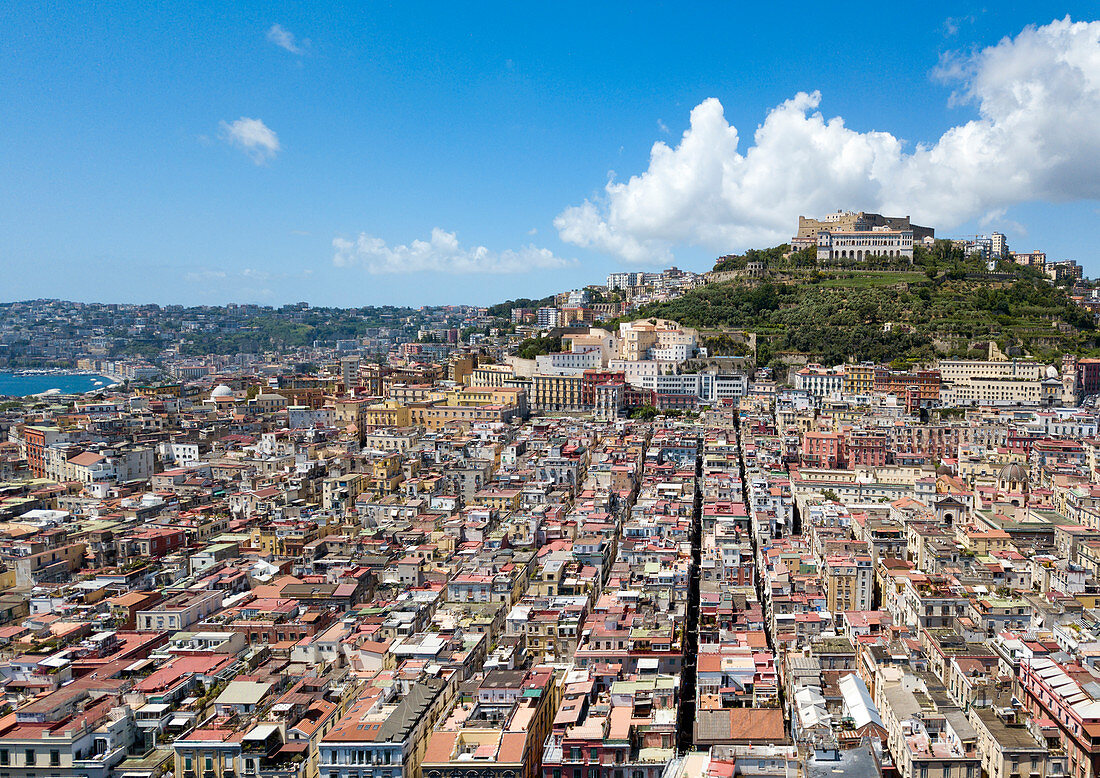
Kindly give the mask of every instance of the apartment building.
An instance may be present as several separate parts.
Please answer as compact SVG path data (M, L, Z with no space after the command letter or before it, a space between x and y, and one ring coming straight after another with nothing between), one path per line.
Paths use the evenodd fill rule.
M478 681L473 699L457 706L446 719L441 721L431 735L421 765L422 778L467 778L472 769L485 778L540 778L544 742L549 733L557 706L558 690L552 671L490 670Z
M843 393L847 395L861 395L870 394L874 389L875 366L870 363L844 365Z
M207 618L222 608L224 594L220 591L210 591L179 594L155 605L151 610L144 610L137 613L138 630L169 630L176 631L183 630Z
M902 398L911 399L913 404L921 406L933 404L939 400L941 377L937 370L919 370L908 372L896 371L881 367L875 367L874 391L898 395Z
M825 368L819 365L809 365L794 373L794 386L796 390L805 391L817 398L823 398L841 394L845 386L846 367L842 366L835 368Z
M434 405L423 409L423 426L427 429L433 431L439 430L454 424L493 423L506 424L520 415L520 408L514 405Z
M594 349L586 351L563 352L540 355L535 357L536 373L546 375L572 375L589 370L599 369L603 364L599 350Z
M1019 683L1024 695L1024 702L1030 714L1044 716L1052 722L1061 745L1067 756L1067 775L1077 778L1100 775L1100 701L1094 693L1096 681L1093 673L1075 664L1064 665L1046 657L1035 657L1020 664Z
M835 555L827 558L823 570L825 577L828 610L834 613L849 611L866 611L871 609L873 593L873 568L871 556L866 555Z
M1027 775L1036 778L1066 774L1066 758L1061 749L1050 749L1044 738L1039 738L1014 710L974 707L969 710L970 721L978 735L978 746L983 772L989 778L1009 778L1014 775Z
M77 681L20 707L19 711L6 717L0 725L0 773L16 778L31 778L54 775L78 775L90 778L110 778L134 742L135 724L132 711L114 694L104 695L94 682Z
M1045 393L1042 382L1035 380L1026 380L987 378L972 378L951 382L945 382L940 389L940 401L943 406L952 408L983 405L990 406L1003 406L1012 405L1035 406L1053 403L1061 393L1061 383L1057 384L1055 393Z
M243 733L230 728L209 727L196 729L175 741L173 745L175 773L183 778L233 778L243 774L242 753Z
M531 404L532 409L544 412L572 412L581 411L585 409L582 399L582 387L583 375L535 375L532 379Z
M651 358L650 353L654 347L663 348L678 346L686 347L689 353L693 353L697 345L697 332L693 329L683 328L676 322L658 319L644 319L620 324L619 332L620 344L620 358L630 361L637 361Z
M1033 381L1039 381L1046 375L1044 366L1036 362L1024 360L982 360L960 359L942 359L937 361L936 366L942 381L957 382L968 381L976 379L991 379Z
M417 778L433 725L453 697L453 689L449 681L442 678L427 677L409 686L403 694L398 695L392 686L378 687L371 684L348 711L322 739L319 746L318 773L323 778Z

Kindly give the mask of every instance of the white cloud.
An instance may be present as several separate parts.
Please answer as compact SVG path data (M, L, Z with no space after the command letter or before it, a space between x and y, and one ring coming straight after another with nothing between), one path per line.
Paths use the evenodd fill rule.
M274 24L266 31L266 37L268 41L291 53L298 55L303 54L309 43L309 40L298 41L293 33L278 24Z
M220 124L222 138L226 141L242 150L258 165L263 164L271 159L282 149L276 133L265 125L260 119L242 117L230 123L223 120Z
M992 229L1014 234L1020 237L1026 237L1028 233L1026 227L1018 222L1007 218L1007 208L997 208L986 213L978 220L978 224L984 229Z
M979 223L983 228L998 224L1003 221L1007 212L1007 208L997 208L986 213L980 218Z
M648 170L623 182L608 181L603 197L565 209L554 221L562 240L608 253L634 263L670 261L675 245L693 244L720 252L789 239L799 214L820 216L841 207L912 216L915 222L947 230L982 215L1023 202L1092 199L1100 197L1100 89L1100 22L1074 23L1067 18L1041 27L1027 27L1018 35L970 55L944 58L936 76L958 85L954 100L976 106L978 118L947 130L934 144L910 147L889 132L851 130L840 117L826 119L819 110L820 93L800 93L770 111L745 151L739 151L739 131L728 123L718 99L709 98L691 110L690 125L674 148L658 140L652 147Z
M548 250L529 245L516 250L493 251L483 246L465 248L460 245L455 234L434 227L429 240L414 240L411 244L390 246L380 239L362 232L355 241L339 238L333 239L334 265L342 267L361 266L373 274L406 273L427 271L459 274L478 273L520 273L538 269L554 269L568 266L576 262L558 257Z

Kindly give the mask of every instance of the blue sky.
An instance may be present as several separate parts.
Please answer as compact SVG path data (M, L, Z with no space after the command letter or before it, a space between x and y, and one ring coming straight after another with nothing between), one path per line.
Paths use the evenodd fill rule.
M299 5L198 3L166 10L143 3L88 6L9 4L0 12L6 45L0 48L0 253L5 271L2 300L38 297L163 303L292 302L339 305L485 303L599 282L611 270L678 266L704 271L718 254L779 242L794 229L794 216L842 208L912 212L948 236L1002 229L1015 249L1044 248L1052 257L1078 259L1092 275L1100 272L1095 240L1100 132L1092 127L1100 80L1096 26L1048 26L1055 20L1091 21L1092 4L1034 2L1013 7L930 3L920 6L794 4L780 14L759 4L660 4L351 4L313 13ZM651 160L651 146L660 140L670 148ZM766 139L753 134L768 119Z

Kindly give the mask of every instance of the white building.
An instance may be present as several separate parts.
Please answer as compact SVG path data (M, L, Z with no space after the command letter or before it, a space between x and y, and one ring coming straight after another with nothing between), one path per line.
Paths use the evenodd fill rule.
M554 307L542 307L537 310L537 315L536 324L541 328L553 328L559 326L560 318L560 310Z
M1045 376L1045 367L1038 362L1023 360L986 360L942 359L937 362L936 366L943 381L956 381L976 379L1009 379L1039 381Z
M585 289L579 290L572 290L567 294L566 307L582 307L588 304L589 300L589 292Z
M895 230L876 228L870 230L848 231L820 231L817 237L817 261L853 259L859 261L875 256L891 258L905 258L911 261L913 257L913 232L909 230Z
M333 424L333 410L329 408L312 409L307 406L291 406L287 408L288 418L288 427L292 429L307 429L319 425L327 427Z
M713 386L713 395L709 400L716 403L739 398L748 394L749 380L746 374L733 374L731 375L716 375Z
M570 335L566 337L571 345L570 350L576 352L595 350L600 352L601 366L606 366L609 360L619 356L620 341L616 334L600 328L590 328L588 333Z
M698 397L702 402L713 404L724 400L738 398L748 393L748 377L742 374L726 374L720 375L712 371L673 375L644 376L640 384L642 388L654 390L659 394L678 395L688 395Z
M586 370L600 369L602 365L600 350L593 350L578 352L565 352L540 355L536 356L536 372L541 375L573 375L582 373Z
M810 365L797 371L794 377L794 386L796 390L802 390L819 399L838 395L843 392L845 375L844 367L824 368L818 365Z
M652 378L668 369L672 369L671 365L652 360L611 359L608 364L608 369L615 372L623 372L626 382L632 385L644 388L646 377Z
M638 285L638 279L641 274L635 272L631 273L623 272L609 274L607 278L607 286L609 290L624 290Z
M647 352L647 357L653 360L680 363L689 359L692 355L693 346L688 343L670 343L663 345L656 345L650 348Z

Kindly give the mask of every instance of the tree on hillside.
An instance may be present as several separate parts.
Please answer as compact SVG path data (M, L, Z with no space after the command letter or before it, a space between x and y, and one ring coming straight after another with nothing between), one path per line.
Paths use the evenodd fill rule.
M560 337L550 337L543 336L527 339L521 342L517 350L517 355L524 359L533 359L537 356L545 354L560 352L562 341Z

